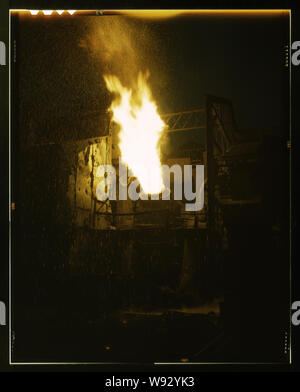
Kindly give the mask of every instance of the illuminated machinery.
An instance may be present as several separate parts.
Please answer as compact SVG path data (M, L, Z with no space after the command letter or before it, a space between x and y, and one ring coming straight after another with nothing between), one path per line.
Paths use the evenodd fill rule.
M117 135L112 124L107 122L106 132L102 136L91 138L86 141L85 148L76 153L71 160L76 163L69 178L69 198L73 213L73 223L77 228L78 242L76 239L72 264L75 271L82 262L77 258L78 249L84 245L95 251L100 242L103 252L108 254L109 266L105 269L96 259L91 270L104 274L108 267L117 275L126 276L155 274L161 285L170 286L184 292L192 285L191 280L197 280L200 288L206 286L207 276L211 273L209 289L213 291L218 284L212 261L218 259L217 254L227 247L228 234L223 217L223 206L239 204L232 193L230 163L228 167L227 154L240 143L235 121L232 104L228 100L207 95L205 106L198 109L166 114L161 116L167 126L167 132L171 134L194 130L199 135L200 147L183 149L170 156L164 156L162 162L171 166L176 163L182 166L188 164L204 164L205 172L204 208L200 211L188 212L183 208L183 204L173 200L133 201L129 200L99 201L96 196L97 168L100 164L113 164L117 172L119 156ZM210 273L208 264L213 267ZM88 241L86 229L90 234Z
M131 230L147 228L172 229L206 229L213 225L216 220L214 215L219 196L218 191L219 187L218 180L224 173L224 163L220 158L236 144L238 136L231 103L223 99L207 96L205 107L197 109L167 114L161 116L167 126L166 133L176 133L196 130L199 135L199 143L196 148L180 149L176 154L163 156L162 162L170 167L174 164L181 165L204 165L205 171L205 202L202 211L188 212L183 208L184 204L177 201L154 200L142 201L121 200L113 201L109 200L99 201L96 195L96 188L99 181L97 174L97 167L104 164L113 164L116 170L118 179L118 165L120 153L118 146L117 132L112 124L108 123L104 136L86 139L85 147L80 151L70 148L66 152L69 156L71 150L75 152L73 170L70 176L68 193L77 226L87 226L92 229L115 230Z

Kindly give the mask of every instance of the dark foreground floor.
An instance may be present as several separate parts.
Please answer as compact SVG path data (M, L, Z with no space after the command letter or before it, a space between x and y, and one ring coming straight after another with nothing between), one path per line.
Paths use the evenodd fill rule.
M78 314L70 318L57 317L51 310L28 313L19 328L13 331L13 362L94 362L130 362L134 363L173 362L196 362L200 360L219 360L213 355L217 344L224 344L224 333L219 314L209 307L203 310L195 308L179 310L144 312L140 311L120 311L109 314L101 314L99 317L87 320L83 318Z

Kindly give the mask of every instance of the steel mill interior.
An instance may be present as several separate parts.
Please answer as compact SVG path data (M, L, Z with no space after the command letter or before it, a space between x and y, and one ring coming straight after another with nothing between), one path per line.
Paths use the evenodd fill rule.
M15 12L12 16L12 37L16 42L16 61L12 63L12 122L11 126L12 188L11 258L12 298L12 359L16 362L80 362L148 364L159 363L288 362L289 354L285 344L289 335L289 300L290 296L289 243L290 225L289 162L290 144L289 129L289 73L282 58L289 31L289 12L256 14L190 14L152 20L125 15L81 16L77 11L72 15L29 15ZM186 165L192 165L193 190L197 187L197 168L204 165L204 177L200 185L204 192L204 207L194 211L187 210L187 196L178 201L175 195L175 174L170 177L170 200L163 200L160 171L163 165L180 167L182 174ZM109 176L104 167L113 167L117 184L128 187L137 179L149 199L122 200L120 186L116 186L116 198L100 199L99 188L105 193L110 189ZM124 180L120 173L120 160L133 172ZM156 176L151 185L147 177L149 167L154 167Z

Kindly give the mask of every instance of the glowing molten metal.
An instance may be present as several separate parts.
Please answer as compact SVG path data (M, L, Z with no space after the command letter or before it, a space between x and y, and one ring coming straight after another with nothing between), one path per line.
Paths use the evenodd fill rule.
M136 90L133 91L123 86L120 81L116 76L103 76L109 91L116 94L116 98L112 102L110 109L113 115L112 120L120 126L119 143L122 161L127 164L132 173L138 180L144 193L149 194L159 194L164 188L160 158L159 142L163 129L165 125L158 114L156 105L152 98L151 93L146 81L146 77L140 73L138 77Z

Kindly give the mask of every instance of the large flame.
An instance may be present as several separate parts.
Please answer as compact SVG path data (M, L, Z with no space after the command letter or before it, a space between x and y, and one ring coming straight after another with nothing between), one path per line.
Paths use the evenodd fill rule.
M123 86L120 81L116 76L109 75L104 77L107 87L109 91L117 94L111 105L110 109L113 115L112 120L120 125L119 144L122 161L127 164L129 168L138 180L144 193L149 194L158 194L164 190L162 175L162 171L160 159L159 142L163 129L165 125L158 114L156 105L152 98L150 89L147 84L147 78L141 72L138 76L137 87L134 91Z

